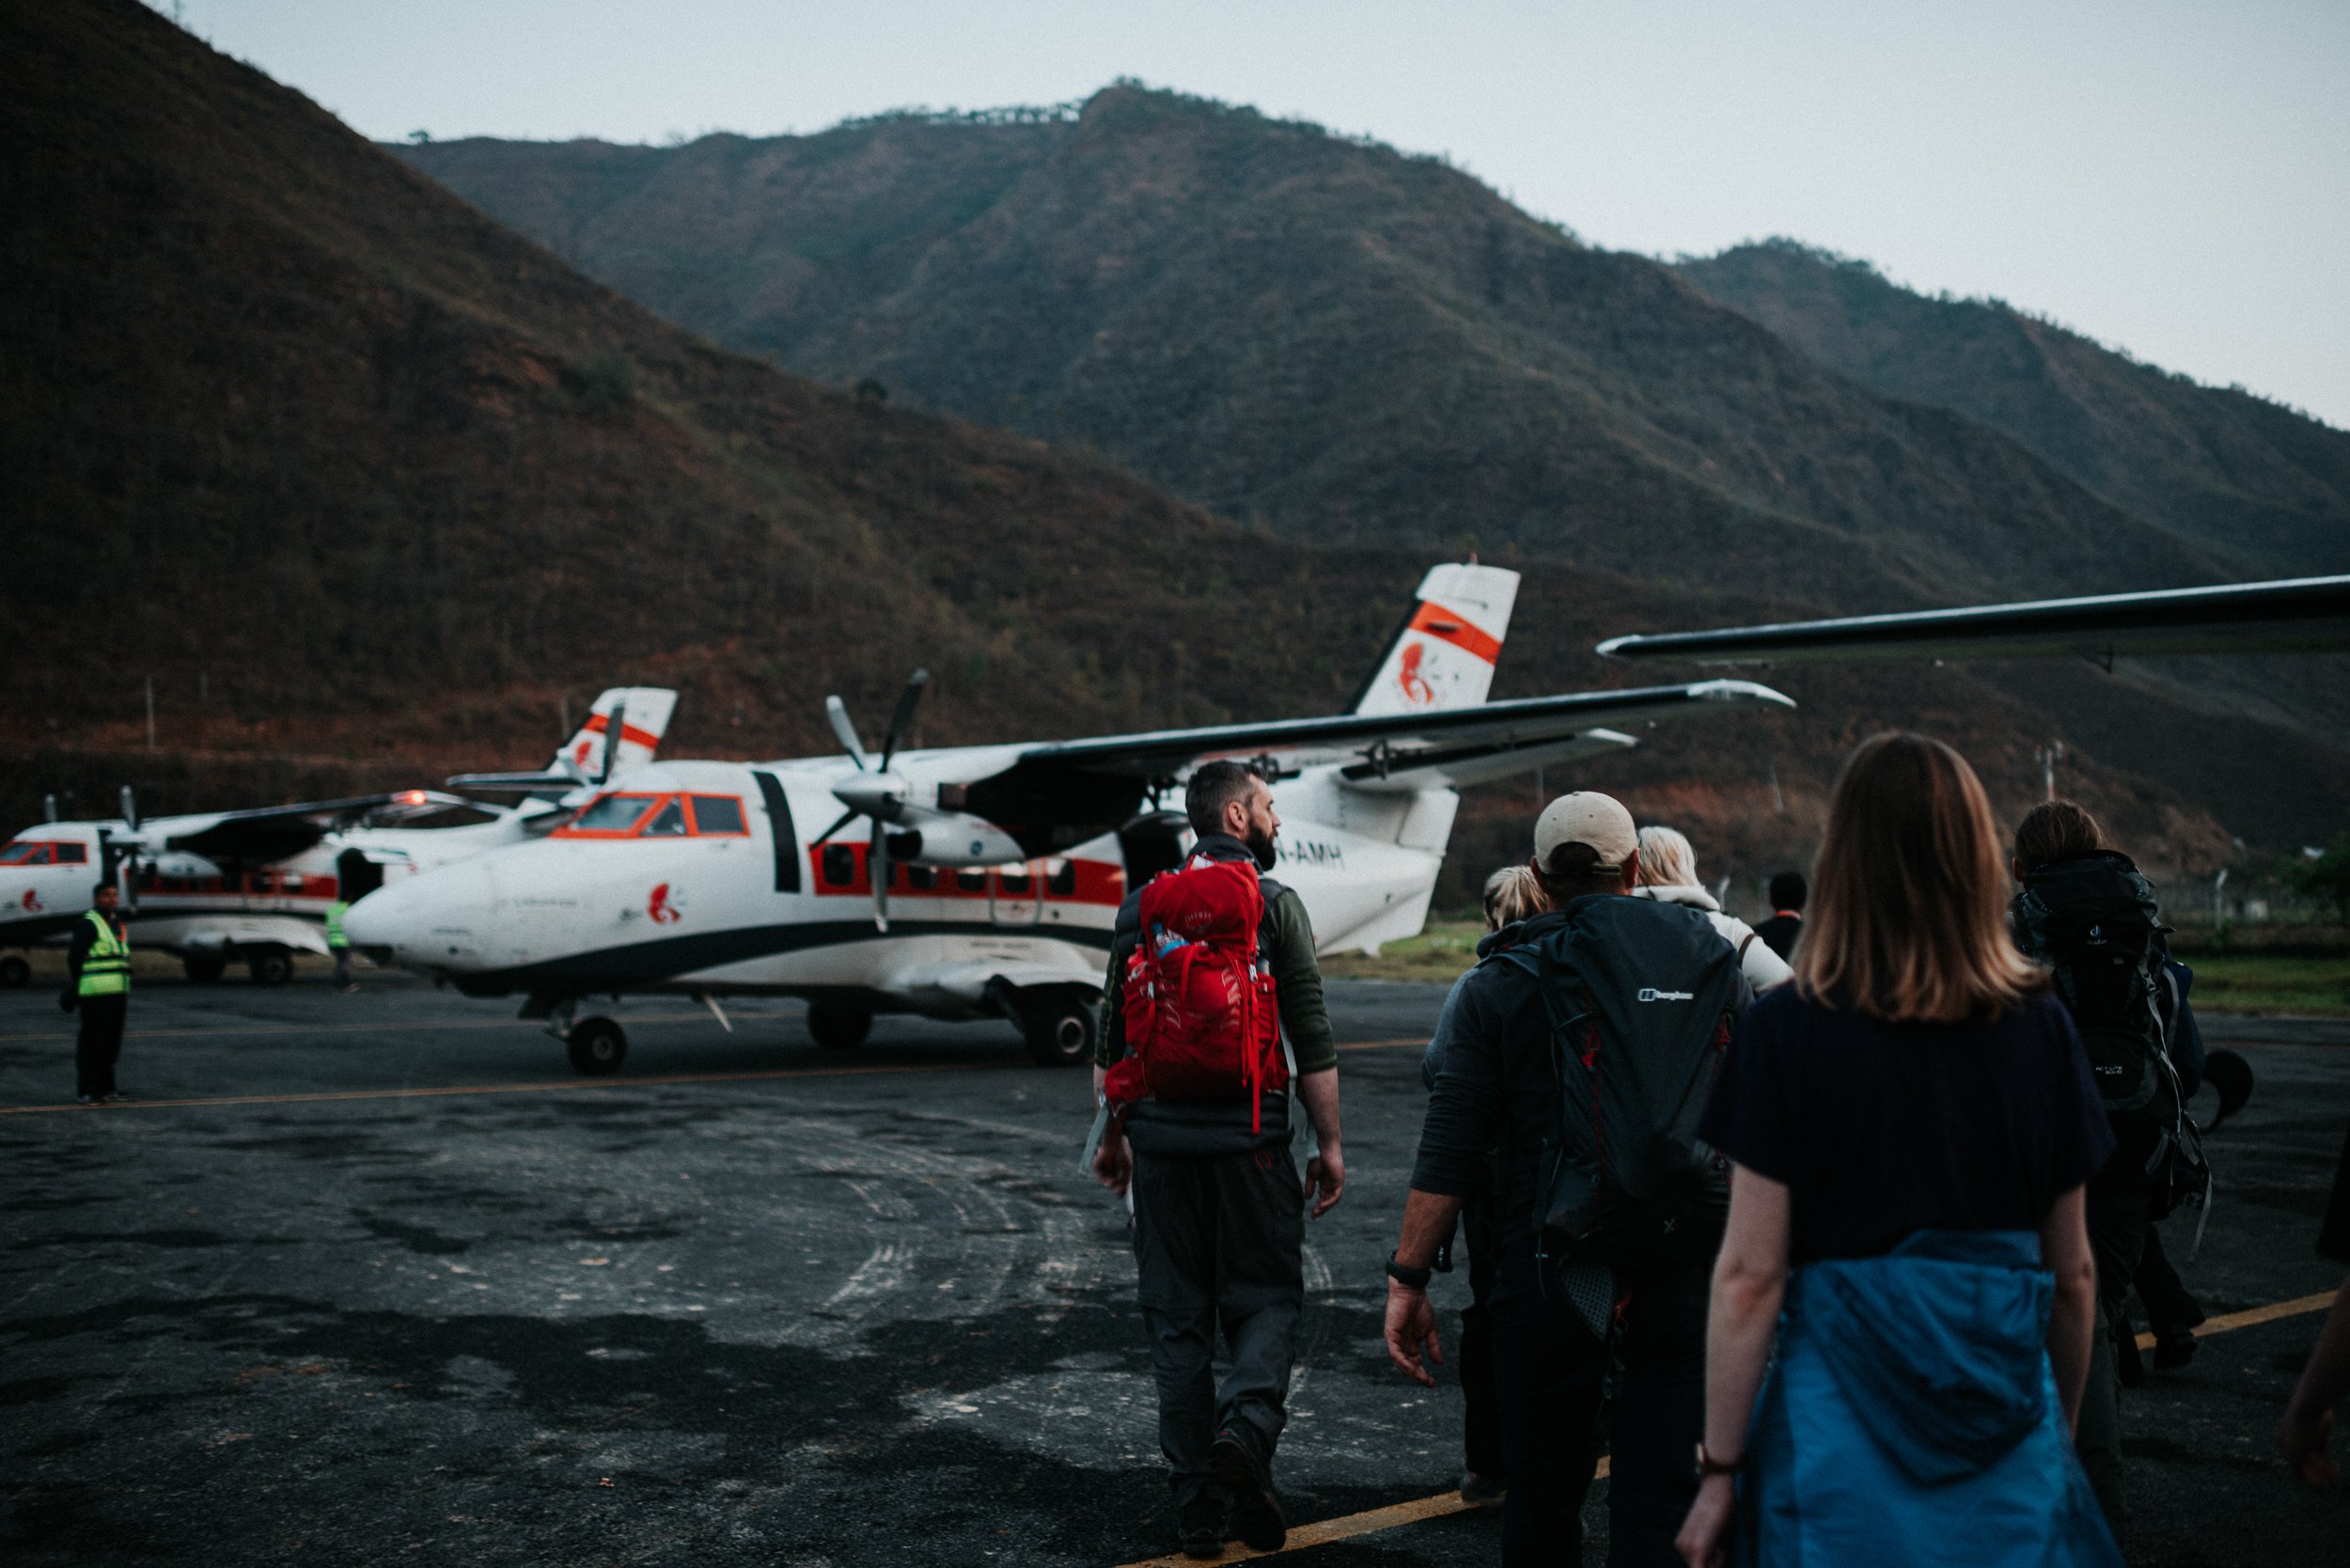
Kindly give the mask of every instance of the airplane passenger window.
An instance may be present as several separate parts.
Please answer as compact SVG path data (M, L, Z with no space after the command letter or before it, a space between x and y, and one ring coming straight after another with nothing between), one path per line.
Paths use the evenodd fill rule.
M1062 859L1048 865L1047 888L1052 896L1064 898L1074 896L1077 885L1077 871L1073 860Z
M0 849L0 865L28 866L52 864L52 844L37 842L12 842Z
M639 833L639 837L658 837L685 836L688 831L683 806L680 800L673 798L668 800Z
M1032 885L1031 875L1024 870L1016 871L1007 870L998 873L1001 891L1007 896L1025 897L1030 893Z
M60 843L51 845L55 864L86 864L86 846L80 843Z
M920 891L936 889L938 878L936 868L917 865L911 865L906 868L908 886L912 890Z
M696 794L690 797L693 811L694 830L697 835L739 835L746 832L742 802L736 797Z
M983 870L965 869L956 871L956 886L962 890L967 892L985 892L987 884L987 874Z
M624 833L634 827L659 797L646 794L609 794L593 801L567 824L565 830L588 833Z
M850 886L855 882L856 865L854 852L849 844L834 842L822 846L822 868L823 881L829 886Z

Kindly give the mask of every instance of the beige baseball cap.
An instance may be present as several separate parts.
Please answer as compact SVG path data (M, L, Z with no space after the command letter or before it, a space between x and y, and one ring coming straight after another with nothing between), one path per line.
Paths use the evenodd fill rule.
M1562 845L1580 842L1597 852L1599 868L1620 868L1638 854L1638 839L1633 818L1627 809L1611 796L1593 792L1577 792L1555 799L1542 811L1535 827L1535 857L1540 866L1550 867L1552 854Z

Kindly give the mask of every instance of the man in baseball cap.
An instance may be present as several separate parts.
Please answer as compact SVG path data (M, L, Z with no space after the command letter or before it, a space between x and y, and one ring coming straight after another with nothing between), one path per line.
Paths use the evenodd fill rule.
M1581 791L1553 800L1535 823L1532 866L1553 908L1487 938L1486 959L1456 984L1429 1051L1433 1085L1398 1244L1389 1261L1386 1338L1392 1361L1416 1383L1434 1386L1423 1357L1444 1359L1428 1291L1435 1252L1496 1155L1500 1255L1488 1309L1508 1492L1503 1506L1504 1568L1553 1563L1580 1534L1580 1508L1594 1468L1593 1429L1612 1354L1624 1369L1611 1421L1610 1561L1674 1563L1673 1539L1698 1485L1691 1460L1701 1433L1708 1278L1719 1239L1720 1213L1682 1182L1668 1200L1620 1197L1647 1187L1618 1181L1605 1204L1612 1164L1595 1152L1596 1101L1605 1097L1612 1133L1628 1117L1652 1147L1673 1133L1621 1086L1647 1075L1585 1073L1570 1091L1553 1052L1552 1019L1561 1010L1593 1018L1595 1052L1653 1061L1660 1080L1710 1083L1721 1021L1752 999L1733 951L1698 909L1628 897L1637 874L1638 840L1632 814L1607 794ZM1558 1200L1545 1153L1562 1135L1576 1167L1597 1172L1590 1203L1571 1197L1560 1227L1544 1228ZM1632 1215L1635 1234L1600 1236L1609 1215Z

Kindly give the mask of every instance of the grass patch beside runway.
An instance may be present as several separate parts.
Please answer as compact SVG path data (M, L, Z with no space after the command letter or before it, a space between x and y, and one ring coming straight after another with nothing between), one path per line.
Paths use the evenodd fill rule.
M2196 976L2191 997L2199 1011L2245 1014L2350 1017L2350 952L2323 955L2253 952L2201 952L2182 955Z
M2243 951L2194 951L2182 955L2195 973L2194 1002L2201 1011L2243 1014L2350 1018L2350 951L2328 953ZM1324 973L1329 978L1398 981L1449 982L1475 964L1475 945L1484 933L1481 921L1432 920L1420 935L1386 945L1376 958L1352 952L1327 956L1321 961Z

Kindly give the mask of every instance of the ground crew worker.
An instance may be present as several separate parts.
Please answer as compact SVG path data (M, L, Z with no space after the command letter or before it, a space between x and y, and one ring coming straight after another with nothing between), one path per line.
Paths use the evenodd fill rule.
M334 982L338 993L349 994L357 989L351 978L351 946L343 927L343 918L351 905L338 895L325 912L325 936L334 963Z
M1193 1558L1220 1557L1228 1530L1257 1551L1279 1550L1287 1533L1269 1469L1283 1427L1303 1294L1302 1250L1307 1202L1317 1219L1340 1200L1343 1186L1336 1049L1325 1009L1310 925L1300 895L1265 877L1259 945L1274 977L1277 1012L1295 1061L1295 1092L1319 1144L1301 1180L1289 1150L1293 1134L1287 1090L1273 1089L1259 1102L1136 1102L1121 1137L1105 1139L1093 1167L1115 1192L1133 1192L1138 1285L1157 1387L1160 1443L1169 1468L1183 1549ZM1187 861L1253 862L1261 874L1273 867L1278 821L1266 782L1240 763L1218 760L1200 766L1187 785L1185 809L1198 841ZM1116 923L1094 1081L1099 1099L1108 1069L1126 1054L1122 1002L1126 963L1141 937L1138 887L1126 900ZM1232 1363L1219 1388L1213 1373L1213 1350L1220 1324Z
M122 1038L130 986L130 949L126 930L118 915L119 892L112 883L100 883L93 890L93 906L73 932L68 956L69 980L61 1004L70 1011L78 1008L81 1016L76 1050L77 1100L85 1104L122 1100L114 1078Z

